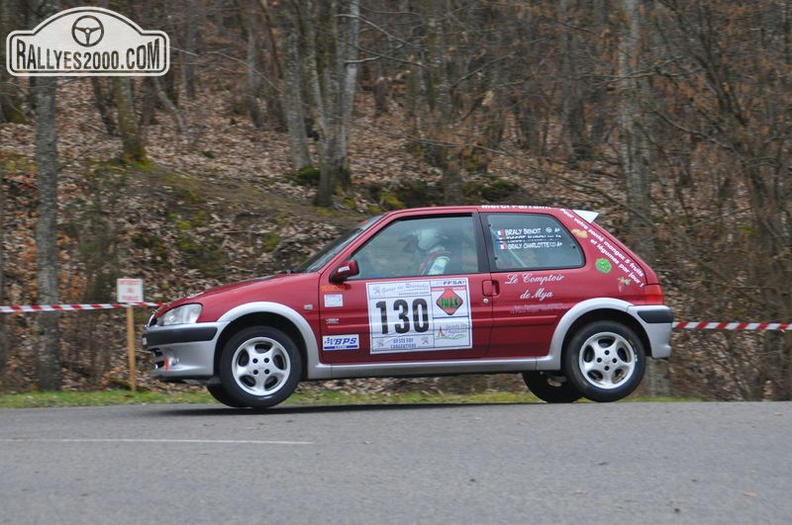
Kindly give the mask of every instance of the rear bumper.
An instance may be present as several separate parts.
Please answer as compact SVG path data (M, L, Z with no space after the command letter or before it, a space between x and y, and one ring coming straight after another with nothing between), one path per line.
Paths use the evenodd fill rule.
M649 346L646 350L653 358L664 359L669 358L671 354L671 349L670 340L673 324L673 313L669 307L660 305L654 305L650 306L633 306L628 308L628 312L641 323L647 336Z
M164 381L181 381L189 379L201 380L211 378L214 374L214 357L221 326L217 323L202 323L197 324L169 326L163 327L148 327L142 337L142 343L143 349L152 352L154 364L153 376Z

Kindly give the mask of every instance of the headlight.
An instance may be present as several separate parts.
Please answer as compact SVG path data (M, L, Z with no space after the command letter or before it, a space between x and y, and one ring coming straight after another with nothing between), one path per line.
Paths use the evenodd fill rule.
M164 326L182 324L188 324L195 323L202 310L202 306L199 304L187 304L172 309L168 311L157 320L157 325Z

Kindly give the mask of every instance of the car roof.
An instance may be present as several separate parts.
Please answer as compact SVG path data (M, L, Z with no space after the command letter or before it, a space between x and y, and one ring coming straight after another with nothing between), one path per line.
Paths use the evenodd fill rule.
M549 211L556 212L566 208L556 207L525 205L496 205L464 205L425 207L410 208L385 212L384 216L433 214L485 212L489 213L494 212L547 212ZM593 211L569 209L588 222L594 222L599 213Z

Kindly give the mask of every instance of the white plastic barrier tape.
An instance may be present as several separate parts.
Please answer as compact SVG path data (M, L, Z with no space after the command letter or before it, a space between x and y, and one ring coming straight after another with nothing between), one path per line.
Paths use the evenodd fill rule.
M123 309L131 307L159 307L162 303L146 302L139 302L135 303L109 303L87 304L66 304L44 305L14 305L8 306L0 305L0 313L19 313L65 311L109 310L110 309Z
M80 304L32 305L0 305L0 313L21 313L67 311L106 310L113 309L123 309L131 307L160 307L165 303L149 302L136 302L134 303L114 303ZM672 326L674 330L724 330L735 331L739 330L746 331L792 331L792 323L748 322L674 322Z
M729 323L715 322L676 322L672 324L674 329L701 330L734 330L757 331L792 331L792 323L763 323L733 322Z

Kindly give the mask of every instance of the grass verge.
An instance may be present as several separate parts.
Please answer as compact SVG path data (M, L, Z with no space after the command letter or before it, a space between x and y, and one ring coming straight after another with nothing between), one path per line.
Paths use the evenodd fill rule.
M169 393L142 391L110 390L106 391L84 392L61 391L57 392L34 392L0 395L0 409L55 407L96 406L150 404L209 404L218 403L206 392L187 392ZM418 392L396 393L387 392L375 393L355 393L335 391L313 391L309 392L296 392L283 404L294 406L335 405L432 404L480 404L503 403L537 403L538 399L529 393L493 392L478 393L466 395L458 394L429 394Z
M542 402L528 392L486 392L467 394L442 394L419 392L410 392L396 393L392 392L362 393L334 391L295 392L283 405L288 406L368 405L429 404L525 404ZM192 391L169 393L145 391L108 390L106 391L80 392L65 391L55 392L34 392L0 395L0 409L91 406L158 404L218 404L209 394L203 391ZM655 402L694 401L691 399L631 397L624 401L650 401Z

